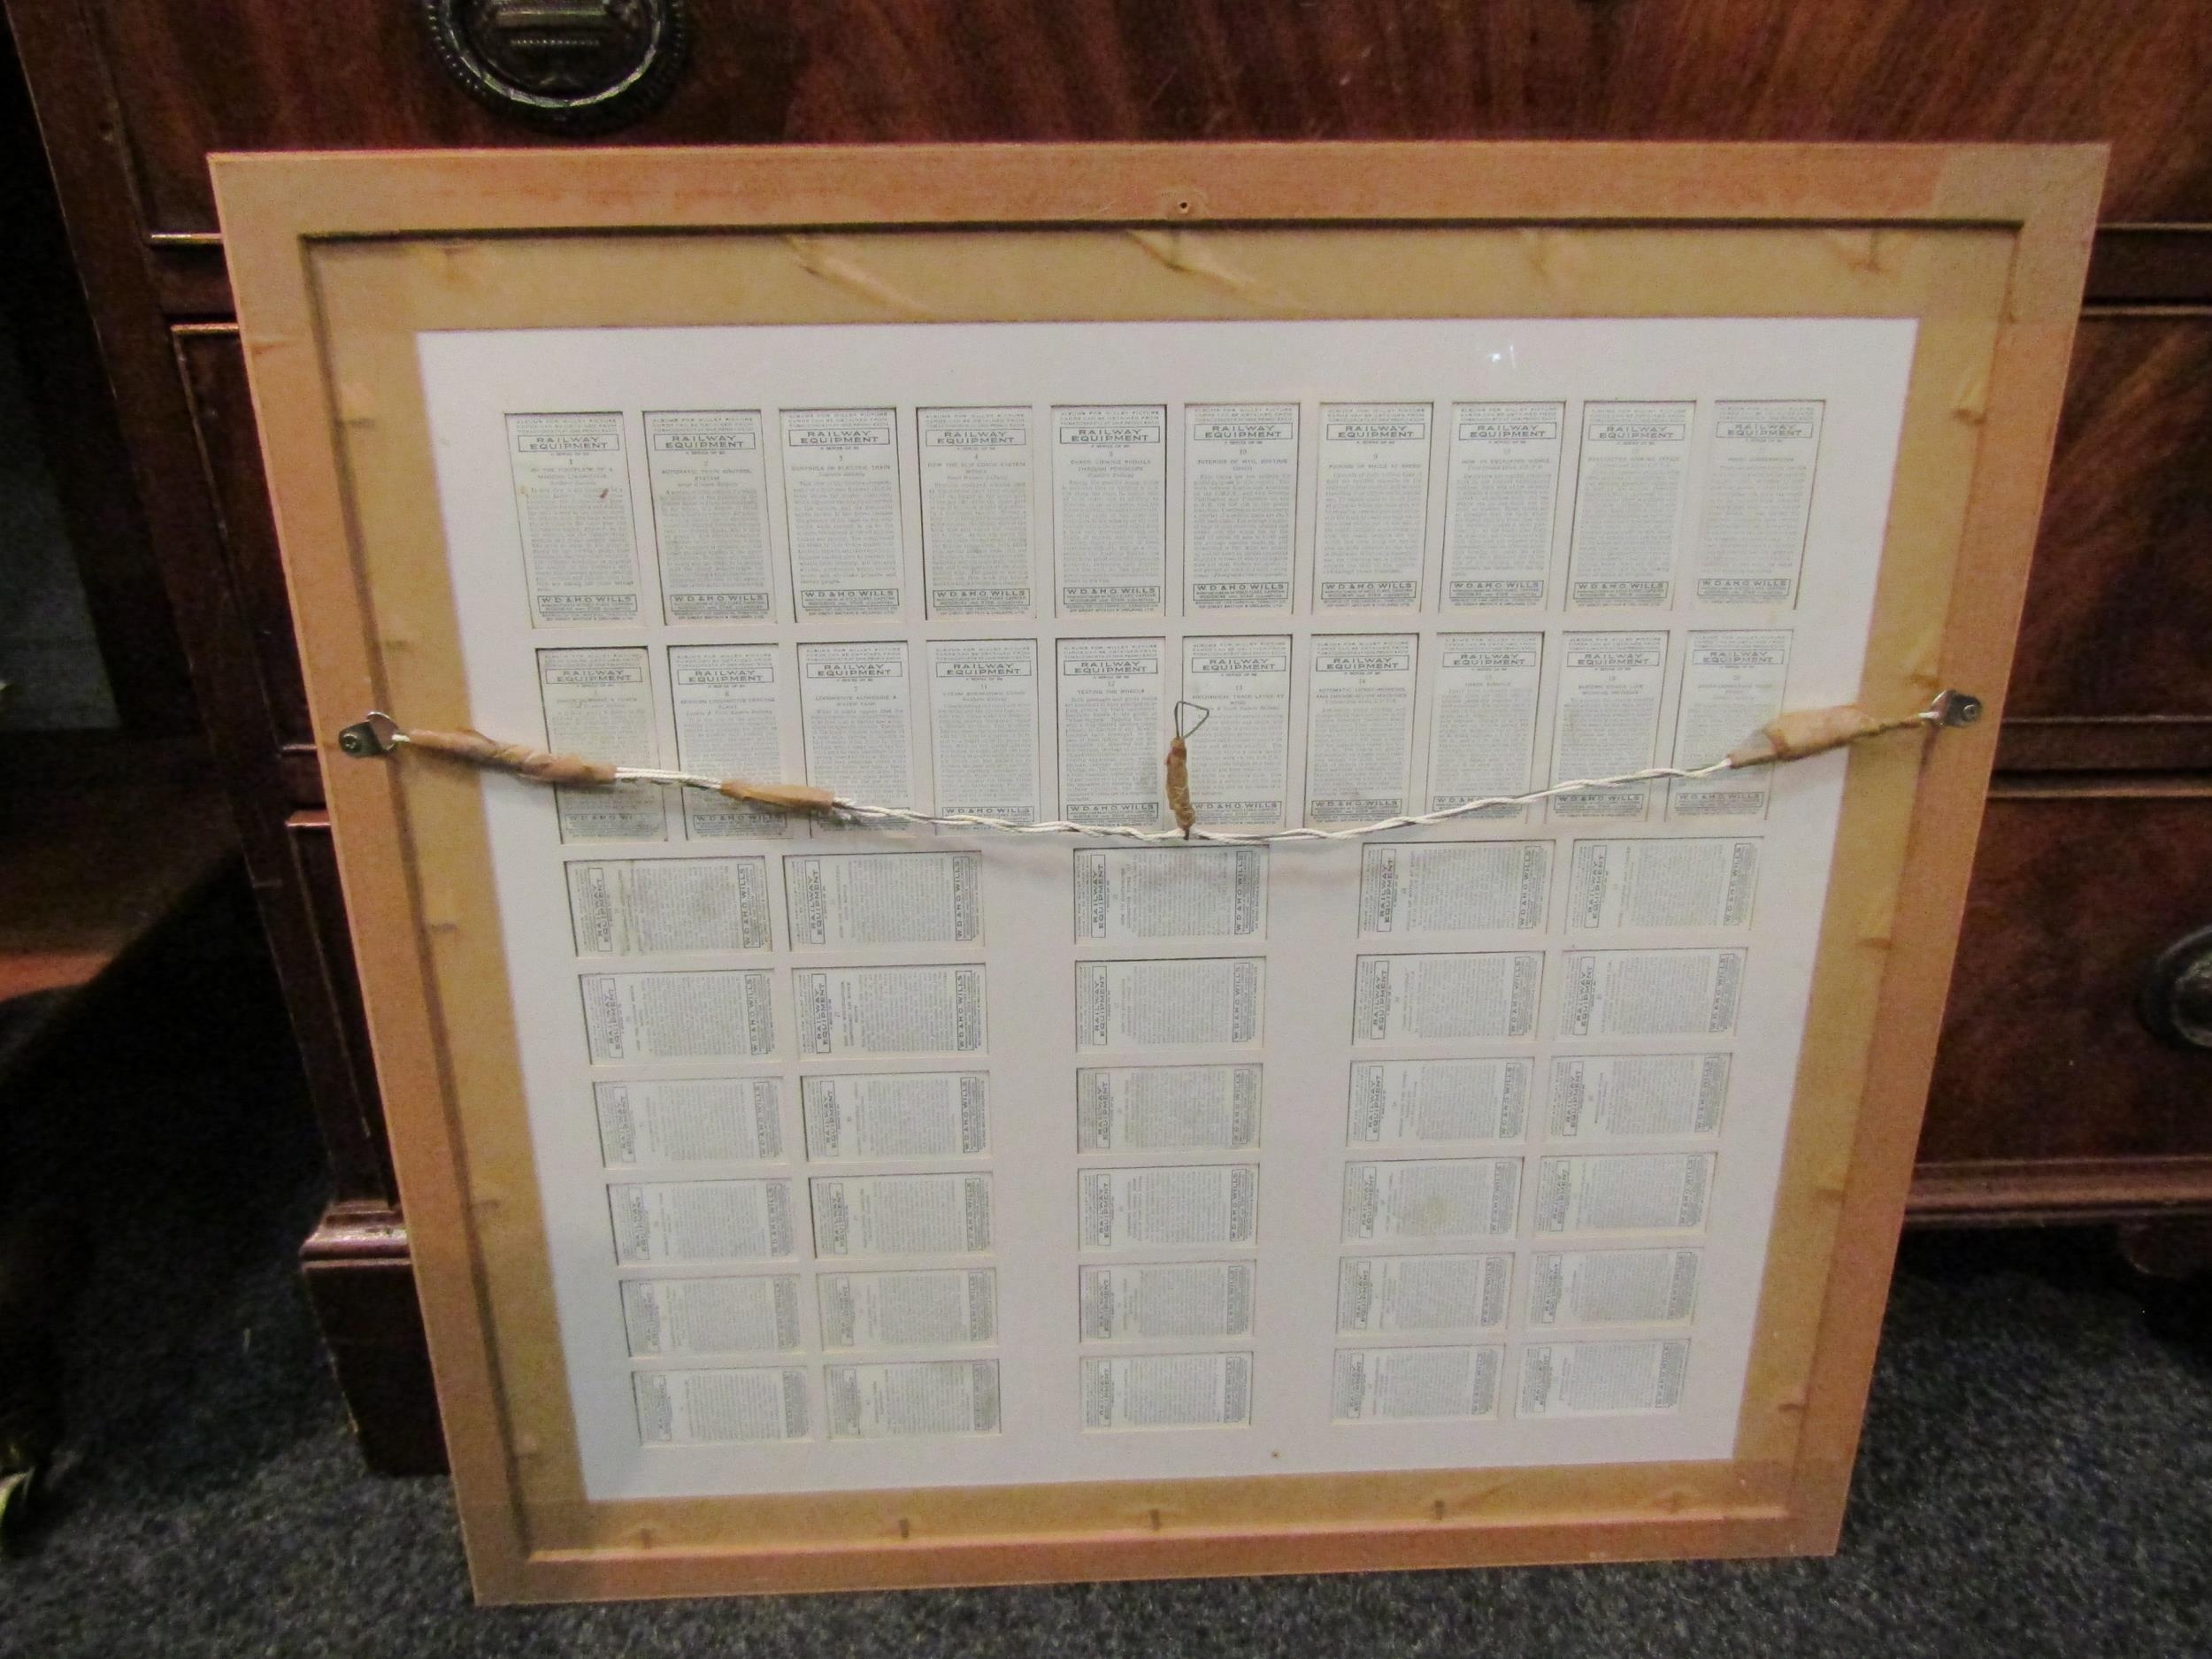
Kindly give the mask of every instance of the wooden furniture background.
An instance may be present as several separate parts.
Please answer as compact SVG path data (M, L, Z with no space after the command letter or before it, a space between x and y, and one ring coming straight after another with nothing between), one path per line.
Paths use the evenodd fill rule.
M137 968L165 931L190 926L189 912L234 867L235 847L226 804L197 740L71 732L8 734L0 759L16 779L0 805L0 1554L25 1535L38 1485L65 1428L69 1378L62 1361L63 1341L95 1240L84 1197L102 1139L93 1112L52 1088L44 1061L96 1044L148 990Z
M2141 975L2164 947L2212 918L2212 18L2197 0L2151 0L2121 10L2067 0L1499 0L1478 8L1407 0L1127 0L1126 4L891 0L865 8L768 0L691 0L690 55L664 106L600 142L890 142L924 140L1521 137L2110 141L2114 148L2071 388L1912 1205L1924 1220L2164 1220L2212 1217L2212 1054L2162 1044L2138 1018ZM408 0L304 8L278 0L6 0L103 348L136 498L158 556L285 980L333 1162L334 1205L303 1251L309 1282L372 1462L384 1469L433 1468L442 1456L415 1303L275 554L204 158L210 150L565 143L480 105L445 75Z
M42 703L29 680L8 691L34 718L0 732L0 1554L26 1534L39 1477L65 1428L68 1382L59 1353L96 1230L83 1197L102 1145L96 1102L56 1094L53 1062L91 1045L142 1007L147 962L233 870L236 849L227 803L201 741L187 671L132 490L114 488L129 465L27 96L0 40L0 219L9 229L7 278L0 281L0 352L14 357L23 408L10 411L6 442L33 451L11 455L6 488L23 487L42 470L53 488L65 552L84 590L99 664L113 698L113 726L35 730ZM0 613L20 599L11 582L41 586L30 548L0 548ZM37 518L22 511L10 520L36 533Z

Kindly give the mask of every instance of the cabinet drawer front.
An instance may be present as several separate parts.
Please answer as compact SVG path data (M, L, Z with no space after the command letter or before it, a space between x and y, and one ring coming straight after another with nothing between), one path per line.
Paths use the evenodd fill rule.
M248 628L276 735L287 745L312 749L306 703L240 341L234 327L184 326L174 331L173 341L220 526L227 570Z
M2091 313L2079 328L2010 694L2003 765L2015 767L2212 766L2212 675L2205 672L2212 628L2212 313Z
M798 5L785 0L690 0L690 57L666 104L619 136L663 142L1300 138L1508 137L2114 141L2108 215L2138 220L2212 218L2212 81L2204 77L2200 0L2151 0L2116 10L2069 0L1505 0L1449 7L1417 0L1315 0L1294 7L1168 0L1131 5L1029 4ZM413 0L308 5L291 0L88 0L136 166L150 231L205 232L215 224L203 157L210 149L450 146L536 141L517 124L480 107L439 68Z
M2174 1157L2212 1154L2212 1050L2171 1046L2153 1036L2138 1014L2138 999L2147 974L2169 945L2212 922L2212 792L2191 795L2001 795L1991 802L1983 831L1920 1152L1923 1166L1994 1160L2086 1160Z
M393 1204L396 1197L388 1143L329 822L321 812L296 813L286 826L313 934L312 950L279 962L308 1071L310 1090L332 1164L334 1197L341 1203Z

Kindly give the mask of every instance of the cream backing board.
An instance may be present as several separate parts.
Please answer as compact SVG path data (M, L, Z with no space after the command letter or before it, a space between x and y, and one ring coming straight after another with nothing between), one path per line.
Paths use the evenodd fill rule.
M1763 815L1671 820L1663 784L1640 818L1474 818L1388 840L1548 841L1552 852L1540 929L1362 936L1361 843L1271 849L1263 939L1075 943L1071 922L1075 848L1072 839L837 833L688 841L672 797L663 841L563 842L550 792L506 777L481 784L585 1494L593 1500L1198 1477L1727 1459L1733 1450L1842 793L1840 754L1778 772ZM1548 784L1567 634L1663 634L1668 646L1654 759L1673 755L1690 633L1788 633L1787 707L1847 702L1859 691L1916 326L1909 319L1530 319L511 330L425 334L419 346L473 725L498 735L543 738L535 652L608 645L648 649L657 764L677 763L668 648L767 643L778 653L783 753L795 775L803 748L795 646L819 641L907 641L916 804L932 801L929 641L1034 640L1044 812L1060 812L1053 669L1059 640L1164 640L1163 710L1176 697L1185 636L1291 636L1287 796L1294 823L1305 795L1307 686L1317 634L1417 637L1409 800L1423 803L1441 635L1540 633L1545 647L1531 784ZM895 408L905 603L894 618L663 623L643 412L761 411L779 616L793 603L778 411ZM623 419L641 588L634 623L532 626L505 417L616 411ZM1165 405L1164 615L1054 615L1052 411L1068 405ZM1030 411L1033 584L1041 618L925 616L917 409L1011 407ZM1294 601L1291 613L1185 609L1185 405L1263 403L1299 407ZM1426 538L1418 609L1315 609L1316 458L1325 403L1424 403L1431 409ZM1682 402L1694 406L1669 607L1571 606L1567 581L1585 403ZM1545 604L1455 609L1442 604L1454 403L1556 403L1563 418ZM1693 578L1717 403L1821 403L1817 472L1795 605L1701 603ZM772 949L612 960L575 955L564 862L700 856L767 859ZM983 859L981 944L795 948L779 861L814 854L973 849ZM712 968L770 970L778 1046L772 1059L593 1066L584 1043L580 974ZM795 1046L794 969L958 962L987 968L987 1054L800 1059ZM1265 959L1263 1037L1257 1047L1077 1048L1075 964L1124 957L1249 956ZM1762 843L1749 926L1569 932L1567 902L1578 841L1720 837ZM803 1076L961 1069L990 1076L990 1149L980 1159L809 1163L800 1110ZM1363 954L1540 951L1540 1009L1529 1040L1353 1043L1354 964ZM1078 1153L1075 1071L1083 1066L1258 1063L1264 1068L1257 1149ZM591 1097L595 1080L736 1077L781 1080L781 1158L604 1170ZM991 1174L995 1239L987 1256L811 1260L808 1179L956 1170ZM609 1225L609 1183L768 1178L792 1182L796 1254L791 1261L617 1267ZM1743 999L1732 1033L1568 1038L1561 1026L1567 950L1745 949ZM1509 1141L1347 1148L1348 1075L1356 1062L1512 1056L1534 1062L1524 1129ZM1081 1170L1247 1162L1260 1167L1256 1245L1079 1252L1075 1201ZM1554 1056L1730 1053L1728 1100L1717 1133L1591 1142L1548 1134ZM976 1264L996 1270L997 1340L984 1346L824 1352L815 1280L818 1273ZM618 1279L797 1273L800 1349L740 1357L633 1359L625 1339ZM1343 1241L1347 1163L1447 1156L1519 1160L1518 1222L1509 1237ZM1258 1306L1249 1338L1079 1343L1078 1266L1193 1260L1256 1262ZM1515 1256L1507 1324L1468 1334L1336 1334L1338 1267L1345 1256L1476 1252ZM1717 1152L1709 1214L1690 1233L1535 1233L1540 1157ZM1693 1326L1530 1329L1532 1253L1686 1245L1702 1252ZM829 1439L824 1364L981 1357L997 1361L1002 1417L996 1433ZM1084 1429L1079 1361L1214 1350L1253 1356L1249 1425L1155 1431ZM642 1446L632 1389L641 1369L803 1370L809 1434L789 1441ZM1479 1420L1333 1421L1332 1377L1338 1349L1504 1344L1497 1409ZM1531 1345L1688 1337L1691 1360L1681 1404L1663 1413L1530 1418L1517 1411Z

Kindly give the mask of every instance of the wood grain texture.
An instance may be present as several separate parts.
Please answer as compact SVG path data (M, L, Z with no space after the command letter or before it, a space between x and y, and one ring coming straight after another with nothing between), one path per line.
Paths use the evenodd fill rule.
M2058 795L1993 799L1978 853L1920 1153L1924 1171L1939 1176L1947 1164L2005 1160L2159 1159L2212 1153L2212 1053L2171 1048L2153 1038L2135 1013L2141 977L2160 951L2187 931L2212 924L2212 795L2147 797Z
M283 743L311 743L306 701L284 588L242 356L234 326L181 326L172 331L174 347L219 525L220 548L249 631L275 736Z
M2100 232L2093 252L2085 295L2091 304L2212 304L2212 225L2116 226Z
M0 29L0 223L8 228L6 274L0 280L0 350L13 356L27 421L11 420L12 443L35 445L34 454L13 461L34 465L42 453L92 622L119 722L131 734L146 739L196 733L198 728L182 648L158 578L148 522L133 491L117 487L131 465L102 358L96 326L73 263L65 227L12 42Z
M110 101L106 65L88 14L78 5L12 3L8 16L36 109L76 267L97 324L105 381L113 396L128 463L104 483L145 516L158 572L187 659L213 768L227 798L322 1122L337 1149L374 1108L363 1102L348 1066L343 1018L332 990L329 963L348 954L333 910L317 918L288 820L295 785L283 763L248 603L235 583L186 382L145 255L139 207L117 160L120 114ZM334 1166L365 1171L361 1181L389 1196L390 1179L376 1164L334 1149Z
M2212 219L2212 23L2200 0L2143 0L2121 17L2095 0L1502 0L1450 7L1423 0L1090 0L1062 5L1041 0L889 0L863 7L795 0L694 0L694 58L667 106L620 139L646 143L1565 137L1705 139L2113 141L2108 214L2135 219ZM437 71L410 4L319 5L310 28L291 0L88 0L103 38L148 231L175 234L214 228L204 157L211 150L506 145L548 143L480 107Z
M2001 731L1997 764L2001 772L2024 773L2134 772L2145 773L2212 770L2212 721L2198 716L2153 716L2136 717L2008 718Z
M2206 1211L2212 1210L2212 1156L2146 1158L1987 1159L1924 1164L1916 1172L1908 1209L1908 1221L1935 1225L2007 1227L2176 1220L2207 1227Z
M0 816L0 1000L87 986L236 852L236 840L203 746L193 738L133 739L113 732L0 733L0 770L9 777Z
M373 1472L394 1475L435 1474L447 1467L403 1224L395 1210L376 1204L340 1201L328 1210L300 1248L303 1283L357 1429L364 1461Z
M2212 303L2212 227L2119 225L2100 228L2093 253L2085 296L2092 303ZM148 251L165 311L173 319L214 320L229 317L232 301L219 236L196 234L153 237Z
M2212 716L2212 311L2091 313L2079 327L2039 542L2008 712L2011 718Z
M316 952L311 961L291 964L288 989L325 1018L311 1043L303 1043L311 1094L331 1167L333 1198L341 1204L396 1205L397 1191L330 826L326 812L310 810L292 814L286 825L296 864L296 885L308 906ZM403 1233L394 1247L403 1260L405 1246Z

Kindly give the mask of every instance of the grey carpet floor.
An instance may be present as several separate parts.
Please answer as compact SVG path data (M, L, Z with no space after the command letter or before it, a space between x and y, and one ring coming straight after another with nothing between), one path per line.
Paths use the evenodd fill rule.
M2212 1383L2201 1305L2162 1306L2115 1268L2095 1234L1912 1240L1893 1295L1843 1549L1834 1560L1328 1577L528 1609L472 1608L446 1482L378 1480L363 1473L290 1260L319 1205L322 1178L264 972L235 925L204 928L173 964L173 1011L42 1086L84 1159L76 1176L101 1241L72 1342L73 1431L52 1515L27 1556L0 1565L0 1655L35 1659L99 1656L703 1655L1247 1655L1603 1656L2186 1655L2212 1653Z

